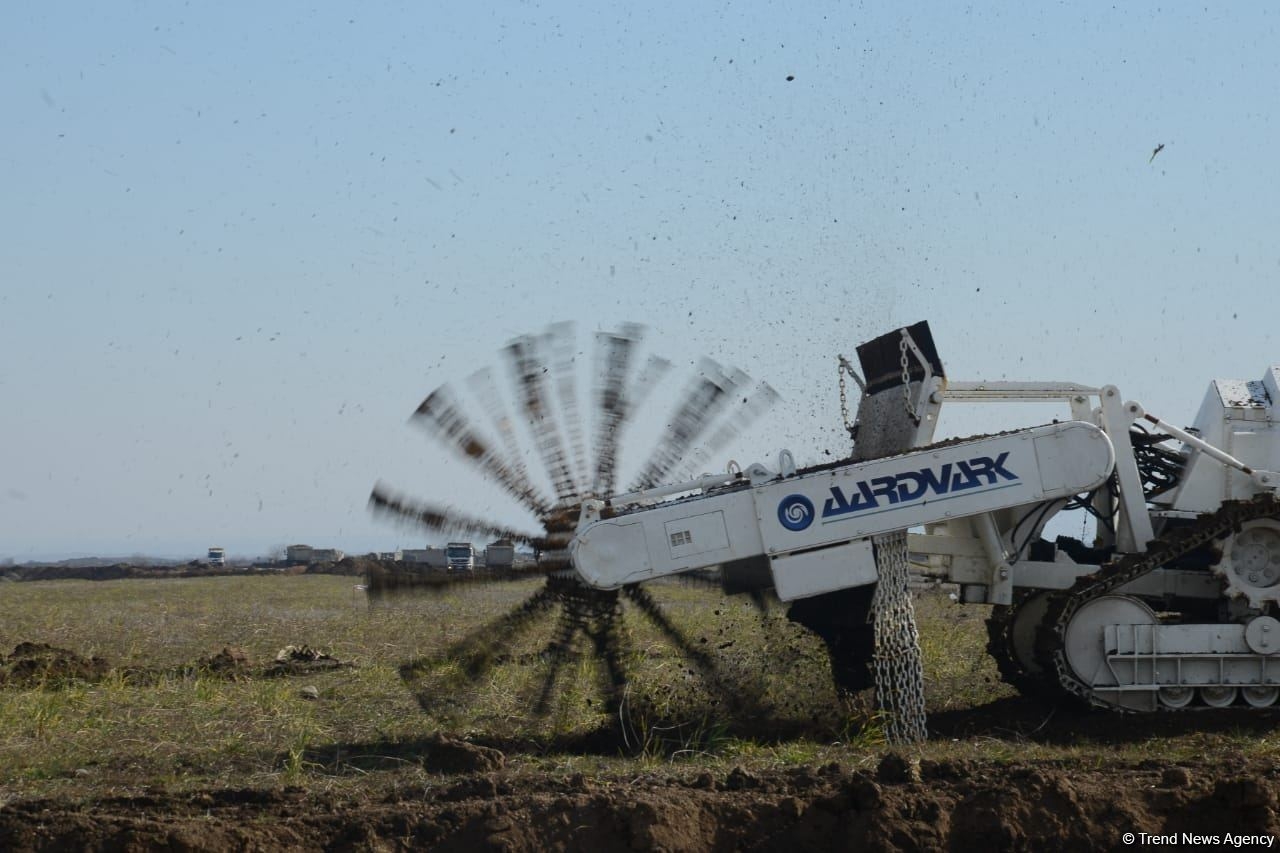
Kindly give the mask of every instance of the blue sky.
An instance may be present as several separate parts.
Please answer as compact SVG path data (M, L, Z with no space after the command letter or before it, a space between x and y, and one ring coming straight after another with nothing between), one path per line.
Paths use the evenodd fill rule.
M954 379L1059 379L1114 384L1164 418L1189 423L1211 377L1257 378L1279 358L1274 305L1280 270L1276 104L1280 104L1279 14L1265 4L1005 4L966 9L950 4L371 4L362 6L14 3L0 32L0 102L8 119L0 147L0 559L88 553L195 555L213 543L250 555L296 540L361 550L422 540L369 517L364 502L376 478L481 513L520 518L503 496L404 424L427 391L490 363L509 336L572 318L582 335L630 319L650 324L652 348L686 367L706 353L772 382L785 399L731 454L761 460L789 445L803 464L841 446L833 355L894 326L928 318ZM1031 409L945 413L947 431L1005 428L1041 421Z

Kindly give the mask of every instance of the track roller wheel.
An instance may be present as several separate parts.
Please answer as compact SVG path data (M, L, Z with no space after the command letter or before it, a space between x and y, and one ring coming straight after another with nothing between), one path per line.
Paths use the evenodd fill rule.
M1179 709L1184 708L1190 704L1195 694L1194 688L1187 686L1166 686L1160 688L1157 695L1161 705L1173 709Z
M1252 707L1259 708L1272 706L1280 696L1280 687L1270 686L1249 686L1241 688L1241 693L1246 703Z
M1199 689L1201 699L1209 708L1225 708L1230 706L1238 696L1239 692L1235 686L1222 685L1220 686L1204 686Z

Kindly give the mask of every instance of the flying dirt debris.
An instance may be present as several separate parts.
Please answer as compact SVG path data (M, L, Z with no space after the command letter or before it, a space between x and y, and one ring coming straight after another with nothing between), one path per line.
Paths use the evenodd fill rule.
M447 390L432 392L414 416L432 435L501 485L541 519L542 531L523 533L375 487L373 508L437 531L500 535L534 548L547 582L530 599L449 651L467 659L471 676L483 675L508 641L551 610L560 613L542 656L554 662L572 660L581 645L602 661L601 691L615 709L628 693L623 611L638 613L670 638L707 682L724 688L727 702L751 701L725 685L703 653L639 584L668 576L714 577L725 589L786 601L791 619L812 630L826 644L836 685L851 692L875 683L891 741L908 742L924 736L919 656L907 579L908 554L916 573L958 585L960 602L997 605L989 624L990 647L1006 680L1025 692L1073 697L1093 706L1118 711L1273 706L1280 697L1280 499L1280 368L1271 367L1259 381L1214 380L1191 429L1181 430L1122 398L1116 387L1057 382L949 382L925 322L881 335L857 348L861 375L843 358L839 369L861 388L849 458L800 470L785 450L773 469L759 463L680 481L678 465L698 447L703 459L717 452L777 397L770 387L707 360L687 384L665 431L625 493L614 492L618 443L644 392L645 369L631 379L641 331L635 326L598 336L594 468L582 470L586 430L564 423L576 408L571 359L546 357L564 350L565 327L518 339L505 349L518 406L553 489L549 497L522 471L501 399L491 394L485 408L505 450L487 440ZM943 402L998 402L1061 401L1071 419L984 436L934 441ZM1066 511L1085 513L1096 521L1094 540L1043 536L1049 520ZM563 666L555 662L532 709L546 709ZM389 594L411 584L393 575L370 578L370 592Z

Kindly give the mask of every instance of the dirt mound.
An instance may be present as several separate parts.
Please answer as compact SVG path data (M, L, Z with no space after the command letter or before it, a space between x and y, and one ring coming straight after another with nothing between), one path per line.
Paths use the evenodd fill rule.
M73 680L90 681L100 681L110 669L106 661L99 657L85 658L69 650L41 643L22 642L18 644L7 658L0 656L0 686L28 687L43 686L56 686Z
M505 756L501 751L443 735L438 734L428 738L425 766L431 771L450 774L499 771L505 766Z
M220 652L200 660L197 665L202 670L213 673L236 677L249 674L252 665L248 654L243 648L232 646L225 646Z
M29 581L64 580L68 579L83 580L117 580L137 576L139 568L126 564L113 564L109 565L79 566L44 566L16 567L11 573L16 580Z
M349 662L344 662L329 654L305 645L288 645L278 652L272 664L265 669L264 674L270 676L311 673L354 666Z
M344 661L306 645L290 645L279 651L272 663L263 667L254 667L247 652L238 646L225 646L218 652L195 662L170 668L136 667L113 668L105 659L98 657L85 658L73 651L42 643L21 642L8 657L0 654L0 688L59 688L73 681L99 682L112 673L131 684L149 684L168 678L187 678L195 676L215 676L233 679L286 676L321 672L333 669L354 667L353 663Z
M421 790L400 790L341 803L293 790L223 790L66 804L48 800L12 802L0 809L0 848L14 851L174 848L207 851L292 848L357 850L406 849L537 851L548 850L779 850L968 850L979 844L991 850L1108 850L1125 846L1124 834L1173 835L1271 835L1279 831L1276 770L1268 765L1223 768L1155 764L1099 770L1046 765L924 761L916 772L849 772L835 764L754 774L736 768L728 773L595 779L580 775L509 776L495 772L476 773Z

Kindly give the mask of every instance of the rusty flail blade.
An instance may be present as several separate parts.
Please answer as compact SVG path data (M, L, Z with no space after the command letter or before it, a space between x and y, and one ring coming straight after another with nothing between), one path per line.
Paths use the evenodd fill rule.
M617 452L621 437L625 429L672 366L670 360L651 354L634 380L628 386L626 369L622 371L620 377L622 385L618 393L618 411L608 435L609 441L607 452L608 466L602 470L597 494L607 498L616 490ZM636 336L634 341L638 341L639 326L635 326ZM636 344L633 340L631 348Z
M616 332L604 332L596 334L596 354L598 369L594 394L597 413L595 442L596 462L593 490L598 496L612 495L616 482L616 469L618 445L621 431L630 411L627 389L631 360L644 331L638 324L627 324Z
M411 417L412 421L421 425L435 438L498 482L501 486L537 515L543 515L549 508L546 500L534 490L527 478L519 477L498 451L493 447L474 429L450 388L445 384L427 396Z
M512 370L520 405L552 483L557 501L562 504L570 502L575 494L575 487L562 440L551 408L546 379L548 368L541 354L538 337L524 335L513 340L504 350Z
M632 415L641 408L662 378L670 371L672 364L669 360L656 355L650 355L646 360L645 364L636 379L628 394L629 400L629 414Z
M694 443L716 417L747 375L738 370L728 373L717 363L705 358L700 365L699 375L688 384L680 403L666 427L648 461L633 484L632 489L644 489L657 485L689 451Z
M496 539L506 539L523 544L540 545L544 543L543 537L513 529L501 524L461 513L450 508L414 501L378 482L370 493L369 506L376 512L381 512L432 531L446 534L481 535Z
M467 380L473 391L477 395L502 443L508 464L515 480L521 484L529 493L536 493L536 489L530 480L513 424L490 368L486 367L472 373Z
M588 469L582 423L578 405L576 374L576 338L573 322L564 321L550 325L547 335L552 355L552 369L555 379L556 392L564 413L564 422L572 452L571 475L574 483L573 494L579 497L591 486L586 480Z
M767 383L762 381L745 397L740 401L713 432L691 460L696 469L748 428L780 399L780 395Z

